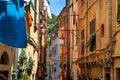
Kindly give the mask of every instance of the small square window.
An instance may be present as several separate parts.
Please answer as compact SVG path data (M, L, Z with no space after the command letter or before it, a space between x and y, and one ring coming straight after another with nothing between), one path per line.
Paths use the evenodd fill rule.
M104 37L104 24L102 24L101 27L101 37Z
M84 28L81 32L81 39L84 40Z
M84 55L84 41L82 41L81 46L81 55Z

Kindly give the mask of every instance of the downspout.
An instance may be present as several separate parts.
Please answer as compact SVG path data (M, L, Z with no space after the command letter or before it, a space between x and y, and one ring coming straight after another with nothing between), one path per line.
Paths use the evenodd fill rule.
M88 31L88 0L86 0L86 42L87 44L87 39L88 35L87 37ZM88 51L86 47L86 49L86 55L87 57L87 53Z
M88 33L88 0L86 0L86 42L87 44L87 39L88 35L87 37ZM87 73L88 78L89 76L89 70L87 68L87 59L88 49L86 48L85 61L85 68L87 71L86 70Z
M70 72L71 74L70 69L70 50L69 52L70 48L70 44L69 31L67 31L67 56L68 54L67 61L67 67L68 71L67 69L68 79L70 76ZM67 30L69 30L69 15L70 17L69 12L69 8L67 7L66 11L67 9ZM68 5L67 4L67 6L68 6Z
M108 44L109 48L108 46L107 58L107 62L111 61L112 53L112 0L107 0L106 3L106 28L108 31L108 35L107 33L108 37Z
M40 50L39 49L39 54L38 58L39 56L38 65L38 71L37 76L38 74L38 79L41 78L42 78L42 43L41 45L42 41L42 35L39 30L40 30L40 26L38 26L38 38L39 48ZM39 2L39 23L41 23L42 17L42 13L41 15L43 7L42 4L43 6L43 0L42 0L40 1Z
M112 42L112 34L113 36L112 31L112 0L106 0L106 28L108 32L107 33L108 39L107 40L108 44L108 48L106 56L107 60L107 62L105 62L111 65L112 61L113 45ZM111 69L115 66L110 66L111 70L113 70ZM112 74L112 71L110 71L110 74ZM105 70L104 73L103 75L105 75ZM103 77L104 79L106 78L104 77ZM109 67L109 66L108 65L108 67ZM111 78L111 77L110 76L110 78Z

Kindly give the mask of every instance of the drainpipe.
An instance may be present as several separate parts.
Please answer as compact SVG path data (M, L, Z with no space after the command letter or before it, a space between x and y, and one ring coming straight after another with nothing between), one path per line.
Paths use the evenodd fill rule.
M112 50L113 47L112 47L114 45L112 44L112 0L106 0L106 29L107 29L107 36L108 38L107 38L107 42L108 42L108 51L107 51L106 58L107 58L107 63L109 63L111 65L111 62L112 62L112 52L114 51ZM114 67L110 66L111 67L111 70ZM112 74L112 72L109 73ZM104 73L104 75L103 76L106 74ZM105 77L103 77L105 79ZM105 71L104 71L105 72Z
M88 0L86 0L86 42L87 44L87 39L88 35L87 37L88 31ZM87 53L88 51L86 47L86 49L86 56L87 58Z
M108 35L108 44L109 46L107 54L107 61L108 63L111 59L112 53L112 45L111 41L112 39L112 0L106 0L106 29L108 30L107 34L108 32L107 37Z
M69 51L70 50L70 46L69 43L71 43L69 42L70 41L70 38L69 38L69 31L67 31L67 68L68 70L67 70L67 76L68 76L68 78L70 77L70 52ZM67 7L67 11L66 12L67 12L67 30L69 30L69 17L70 15L69 15L69 8ZM68 6L68 5L67 5Z
M86 42L87 44L87 39L88 35L87 37L88 33L88 0L86 0ZM89 78L89 70L87 68L87 59L88 49L86 47L86 52L85 57L86 61L85 59L85 68L87 71L87 75Z
M41 69L42 63L41 65L42 61L42 44L41 46L42 39L42 35L39 30L40 30L40 26L38 26L38 38L39 50L39 54L38 58L39 56L38 63L38 71L37 75L38 79L42 77L42 75L38 73L42 73L42 67ZM43 5L42 7L43 3L43 0L42 0L40 1L39 2L39 19L38 17L39 21L39 25L40 25L42 18L42 13Z

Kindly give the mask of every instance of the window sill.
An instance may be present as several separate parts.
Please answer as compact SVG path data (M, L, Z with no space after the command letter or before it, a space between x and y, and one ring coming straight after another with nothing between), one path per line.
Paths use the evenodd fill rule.
M94 50L89 52L91 53L89 54L93 54L97 51Z
M82 55L81 53L81 58L84 58L85 56L86 55Z

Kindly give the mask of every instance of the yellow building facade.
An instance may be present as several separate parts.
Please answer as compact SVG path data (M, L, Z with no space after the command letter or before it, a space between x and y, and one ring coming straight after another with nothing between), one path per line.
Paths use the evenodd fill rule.
M70 20L68 24L69 24L69 31L68 29L70 36L70 53L67 54L70 54L70 72L71 70L70 74L72 79L74 80L78 80L80 78L78 78L80 71L80 69L78 65L78 60L79 56L78 51L79 50L78 47L80 45L79 40L80 39L79 34L80 31L78 29L78 16L79 18L78 11L78 0L68 0L71 1L68 3L70 4L65 6L68 6L69 12L69 18Z
M38 0L31 0L30 4L32 1L33 6L30 5L32 4L28 5L28 8L27 8L29 12L32 19L31 22L32 23L31 26L28 26L27 23L29 23L26 19L26 31L28 43L26 48L24 50L27 57L27 62L29 58L29 57L33 57L32 58L34 62L34 64L31 75L29 76L30 78L28 79L32 80L36 80L37 78L37 71L38 67L39 53L40 52L39 49L40 51L39 46L38 36L39 30L38 31L39 27L39 7L40 1ZM22 50L23 49L18 49L18 59L20 54ZM26 12L25 14L27 17L28 13L28 12Z
M113 47L112 45L113 50L112 59L113 63L111 64L113 64L112 73L112 80L119 80L120 78L118 75L120 74L119 72L120 70L120 64L119 66L120 58L119 60L120 56L120 52L119 54L120 50L119 52L120 37L120 32L119 34L120 30L120 26L119 22L120 16L119 18L120 14L120 0L112 0L112 32L113 30L112 35L112 39Z
M38 35L37 30L35 33L34 30L35 27L34 26L38 27L39 19L39 15L37 15L36 14L37 11L37 14L39 14L39 1L37 0L37 2L36 2L33 0L32 1L34 6L35 4L37 5L36 8L36 12L35 12L31 6L30 4L30 12L33 20L35 20L35 14L36 16L36 22L33 21L32 25L31 27L27 25L27 22L26 25L27 32L26 30L27 34L26 32L28 38L33 40L33 43L35 40L35 44L34 42L35 45L31 45L28 40L28 45L26 49L23 49L27 52L26 53L28 59L31 55L34 61L35 61L34 64L34 65L31 76L30 75L30 80L36 80L36 76L38 63L38 54L39 56L38 51L38 46L36 44L38 43ZM19 47L18 52L19 53L16 53L16 49L9 46L3 45L5 44L0 43L0 75L4 75L5 76L10 80L12 80L12 77L13 71L16 67L17 69L18 63L17 61L21 52L21 50ZM25 14L25 20L26 18L26 12ZM17 58L16 60L14 59Z
M82 0L78 1L78 12L79 16L78 20L78 24L80 32L80 37L79 41L80 43L78 47L79 58L78 62L80 69L80 77L82 78L86 77L87 79L89 78L92 80L119 80L120 78L118 75L120 74L119 71L120 71L119 58L119 31L119 10L120 12L119 5L120 0Z

